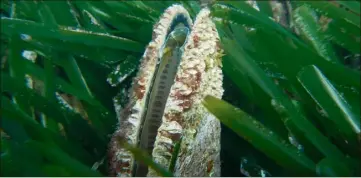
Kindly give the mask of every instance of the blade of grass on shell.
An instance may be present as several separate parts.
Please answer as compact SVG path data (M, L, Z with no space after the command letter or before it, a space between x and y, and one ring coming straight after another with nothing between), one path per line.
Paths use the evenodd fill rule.
M106 47L136 52L143 52L144 46L137 42L127 39L119 37L101 33L96 33L88 31L77 29L67 28L63 27L57 28L53 28L46 25L41 24L30 21L18 19L14 19L3 17L1 19L1 30L4 34L11 35L16 35L25 34L36 37L42 37L61 40L68 41L74 43L86 44L90 46L101 47Z
M136 160L140 161L147 165L151 168L155 170L160 176L167 177L173 177L173 174L167 170L167 169L160 165L154 162L150 156L147 153L140 149L132 146L125 142L122 138L118 138L118 142L120 145L120 146L125 148L131 152Z
M299 31L301 32L302 36L310 42L315 50L316 50L318 54L328 61L330 61L335 63L339 63L340 62L337 57L330 43L326 40L324 35L321 30L321 26L317 23L317 19L315 12L311 9L304 5L300 7L299 7L293 11L293 16L295 24Z
M356 106L350 106L335 88L322 73L316 66L308 66L303 69L298 75L298 80L312 97L321 107L327 114L329 119L336 124L338 127L347 137L348 142L357 145L357 135L360 134L360 119L356 117L352 112L350 107L358 107Z
M249 142L258 149L262 151L269 157L276 161L280 165L288 169L291 169L296 172L303 175L313 175L315 170L315 164L311 160L301 153L295 148L289 145L287 145L285 140L280 139L278 135L275 134L270 130L244 112L223 101L211 96L206 96L202 104L224 124L235 132Z
M179 154L181 144L182 140L182 137L180 140L175 143L173 151L169 165L168 171L169 170L170 172L174 172L175 165Z

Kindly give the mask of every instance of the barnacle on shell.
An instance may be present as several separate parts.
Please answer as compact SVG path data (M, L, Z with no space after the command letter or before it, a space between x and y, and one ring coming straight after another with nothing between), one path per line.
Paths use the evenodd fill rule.
M111 140L109 154L111 176L158 176L155 171L146 167L140 163L136 163L130 152L121 147L117 141L117 137L122 137L130 144L135 145L147 150L152 156L153 160L166 168L169 166L175 143L182 139L179 153L177 157L174 172L174 176L220 176L220 122L204 108L201 102L206 95L210 95L221 98L223 93L222 82L223 77L219 61L221 56L222 50L219 45L219 37L215 26L209 17L210 13L208 8L202 9L197 16L193 25L187 10L180 5L173 5L167 8L158 23L154 25L153 38L145 50L137 76L134 80L129 96L131 101L119 114L119 125ZM187 34L186 39L181 35Z

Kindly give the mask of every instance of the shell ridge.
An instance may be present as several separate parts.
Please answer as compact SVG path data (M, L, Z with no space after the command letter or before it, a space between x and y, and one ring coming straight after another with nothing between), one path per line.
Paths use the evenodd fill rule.
M129 110L130 114L119 114L119 118L118 129L113 135L109 145L108 157L109 155L110 176L130 177L134 168L134 164L135 162L132 154L120 146L117 140L119 137L125 139L130 145L136 145L138 141L138 137L141 124L141 119L144 112L144 105L146 97L144 97L150 86L151 78L153 75L158 57L158 52L161 46L164 42L173 20L177 14L182 14L186 17L188 25L192 26L192 22L186 9L180 5L173 5L166 9L164 14L160 18L159 22L154 25L154 28L152 40L148 45L141 59L140 69L132 83L132 87L130 88L129 97L131 101L129 103L129 108L124 108ZM134 102L134 105L131 103Z

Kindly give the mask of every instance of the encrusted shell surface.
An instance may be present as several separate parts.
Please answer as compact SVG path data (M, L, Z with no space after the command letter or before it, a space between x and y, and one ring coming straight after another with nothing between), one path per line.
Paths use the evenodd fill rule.
M159 55L159 51L165 40L170 27L173 20L177 15L182 14L185 16L190 26L192 25L192 21L190 18L189 14L185 8L179 5L174 5L166 9L159 22L155 24L152 36L152 41L149 43L141 60L140 68L136 78L134 79L132 87L129 94L130 102L120 114L118 114L119 120L119 125L110 142L109 155L110 176L130 177L132 174L134 159L130 152L120 146L117 137L123 137L130 145L136 145L138 141L138 137L140 129L141 118L144 113L144 107L146 99L146 93L149 89L155 71L156 65Z
M222 51L219 46L219 38L218 33L214 24L210 18L210 12L208 8L204 8L198 14L189 37L185 45L185 49L176 77L175 82L171 89L163 119L163 123L160 128L157 137L155 145L156 149L153 150L153 159L163 165L169 164L164 152L170 151L162 143L164 138L172 138L172 135L162 128L171 123L175 126L182 128L182 142L179 155L176 163L174 176L199 176L203 177L210 176L220 176L220 160L219 156L220 150L220 124L218 120L205 109L201 102L206 95L211 95L221 99L223 92L222 83L223 77L220 64L221 56ZM151 170L147 176L158 176L155 172Z
M173 5L166 10L158 23L154 26L153 39L148 46L142 58L140 69L131 89L130 96L132 102L119 115L119 125L117 130L114 134L110 144L109 152L111 176L131 176L133 167L134 160L132 154L121 147L117 141L117 137L121 137L128 141L129 144L136 145L138 141L141 119L144 113L146 94L149 90L151 85L151 80L154 74L156 65L158 58L158 52L164 42L170 26L173 20L177 15L182 14L185 16L191 29L191 32L185 45L184 52L173 84L167 101L161 125L158 130L152 154L153 159L161 165L168 167L175 143L182 137L182 142L175 167L175 176L220 176L220 160L219 156L220 148L220 122L204 108L201 102L206 95L210 95L221 98L223 93L222 82L222 73L220 63L222 51L219 46L219 39L217 31L209 16L210 12L207 8L201 10L197 16L193 26L188 13L181 5ZM147 176L158 176L154 170L150 169Z

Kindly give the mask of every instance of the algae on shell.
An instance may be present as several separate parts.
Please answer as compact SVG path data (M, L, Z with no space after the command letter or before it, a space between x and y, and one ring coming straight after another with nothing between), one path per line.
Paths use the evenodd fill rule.
M168 168L174 147L181 137L180 151L177 157L174 173L175 176L220 176L220 160L219 156L220 148L220 122L204 108L200 101L207 95L211 95L221 99L223 93L222 82L223 77L220 64L222 49L220 48L218 32L210 18L210 12L208 8L202 9L197 16L194 25L186 9L180 5L173 5L167 8L157 24L154 25L153 38L147 47L143 56L138 74L134 81L129 95L130 101L127 107L118 115L119 125L111 140L109 152L111 176L132 176L135 168L135 161L131 153L125 149L121 147L117 141L117 137L123 137L129 144L137 146L140 140L139 136L142 129L142 123L148 107L146 102L150 95L148 94L151 90L154 75L156 75L158 60L161 56L163 44L166 42L166 38L179 18L181 17L185 25L189 27L190 32L184 45L183 52L179 66L175 76L174 82L171 86L162 117L161 124L157 131L153 148L151 153L153 160L166 168ZM154 170L149 169L147 176L158 176Z

